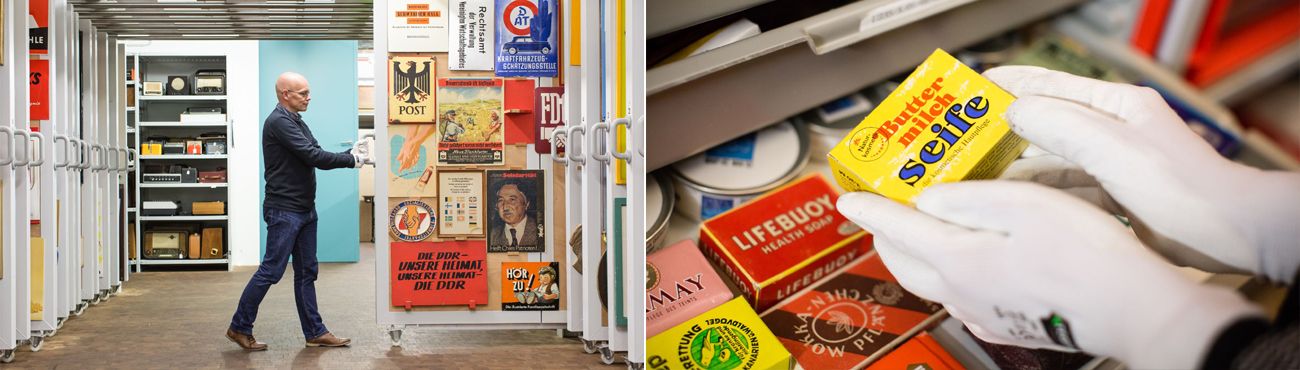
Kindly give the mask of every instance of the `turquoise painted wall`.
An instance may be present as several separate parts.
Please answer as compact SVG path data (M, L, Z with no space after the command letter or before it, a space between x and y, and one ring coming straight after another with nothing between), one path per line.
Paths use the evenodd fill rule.
M275 81L281 73L291 70L308 78L312 99L307 111L301 114L324 150L335 152L347 150L350 146L342 143L357 139L357 41L277 41L267 40L259 43L259 61L260 115L264 120L276 106ZM318 261L323 262L357 262L359 258L359 206L358 171L354 169L337 169L327 171L317 170L316 209L319 217L318 232ZM261 225L261 250L264 256L266 245L266 225L264 219ZM261 198L265 199L265 163L259 163L262 181Z

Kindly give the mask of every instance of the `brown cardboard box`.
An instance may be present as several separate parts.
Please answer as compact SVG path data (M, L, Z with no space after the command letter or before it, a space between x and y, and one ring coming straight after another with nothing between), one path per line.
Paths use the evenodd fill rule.
M362 200L360 203L360 242L374 242L374 207L373 200Z
M225 203L220 201L213 201L211 202L192 202L191 213L194 215L225 215Z
M224 229L220 227L213 227L202 229L202 251L200 259L220 259L225 256L224 237Z

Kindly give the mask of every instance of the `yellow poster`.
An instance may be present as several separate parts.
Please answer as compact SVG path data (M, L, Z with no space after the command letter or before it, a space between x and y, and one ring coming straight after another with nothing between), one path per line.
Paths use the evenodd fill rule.
M42 238L34 235L31 239L31 302L31 320L36 321L43 320L44 286L44 243Z
M570 52L569 55L569 65L574 66L580 66L581 54L581 0L572 0L569 7L571 15L569 19L570 38L568 47Z
M616 71L615 106L614 117L628 117L627 106L627 88L626 31L626 8L625 1L619 0L616 4L616 46L615 67ZM627 179L627 163L620 160L615 160L615 184L620 185L626 185ZM616 144L615 150L622 152L626 150L626 129L615 128Z
M387 86L389 117L389 123L393 124L414 123L436 123L434 81L436 66L435 57L431 54L406 54L390 53L388 57L388 82Z

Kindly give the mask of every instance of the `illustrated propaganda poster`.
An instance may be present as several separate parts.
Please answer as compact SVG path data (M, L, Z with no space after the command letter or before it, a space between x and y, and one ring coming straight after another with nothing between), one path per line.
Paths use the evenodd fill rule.
M388 66L389 74L388 78L389 122L394 124L405 123L434 123L436 119L435 101L436 96L433 86L436 68L436 62L433 54L390 54L388 58Z
M434 156L436 152L435 140L436 126L430 122L426 124L392 125L388 128L390 150L388 182L389 186L389 195L395 197L436 197L436 181L433 177L436 170Z
M436 212L433 207L436 202L436 198L409 198L405 199L397 198L390 199L389 216L390 234L395 241L410 242L424 241L433 235L436 229Z
M493 0L451 0L450 37L449 70L470 70L489 71L493 69L493 62L494 50L493 37L496 23Z
M485 237L485 231L483 214L485 185L484 172L472 170L440 170L437 174L438 180L439 220L438 237Z
M391 305L395 307L434 306L488 304L488 285L485 248L482 240L465 241L425 242L413 243L393 242L390 246L390 269Z
M559 264L555 262L502 262L501 294L503 311L558 311L560 301L563 297L559 277Z
M498 166L504 164L503 81L499 79L439 79L437 93L439 102L438 109L438 165L471 165Z
M565 125L564 110L564 87L540 87L536 89L535 112L535 151L539 154L552 154L550 140L553 131ZM564 153L564 136L559 136L559 142L555 144L558 153Z
M29 54L36 55L41 55L48 54L48 42L49 10L50 0L33 0L28 2L29 17L27 19L29 34Z
M388 4L388 51L393 52L448 52L447 5L447 0L390 0Z
M496 34L496 75L502 77L556 77L558 72L557 32L553 32L553 28L556 23L556 13L555 0L496 0L498 26Z
M545 252L545 232L543 223L544 205L543 197L544 193L543 182L544 172L540 170L487 170L488 232L487 240L489 252Z

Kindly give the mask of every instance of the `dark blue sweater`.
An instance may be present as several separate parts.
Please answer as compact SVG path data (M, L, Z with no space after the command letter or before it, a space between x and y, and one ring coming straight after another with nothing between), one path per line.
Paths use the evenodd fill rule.
M310 212L314 210L314 202L316 187L316 180L313 168L325 170L340 168L353 168L355 161L349 150L341 153L334 153L323 150L300 115L289 111L278 104L271 114L265 119L262 140L266 179L264 207L268 207L295 212Z

